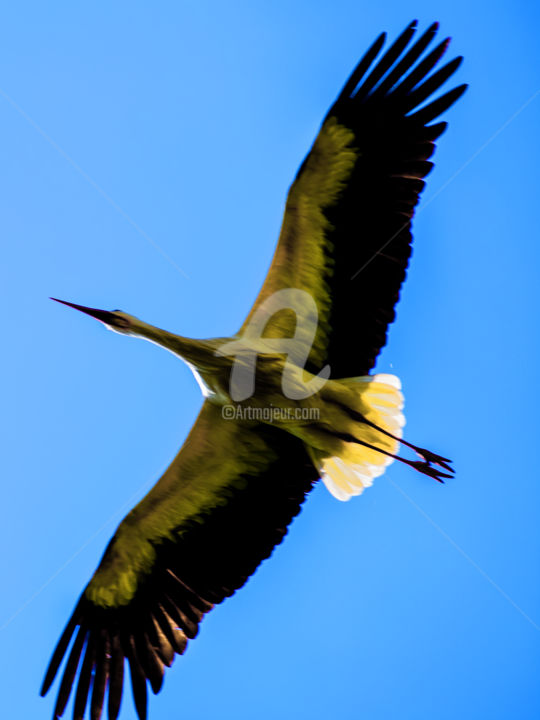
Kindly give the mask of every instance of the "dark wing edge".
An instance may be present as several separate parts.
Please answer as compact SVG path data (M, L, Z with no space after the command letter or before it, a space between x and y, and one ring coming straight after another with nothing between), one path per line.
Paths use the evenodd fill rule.
M411 253L411 222L428 174L434 166L429 160L435 150L435 142L447 128L447 122L433 122L462 96L468 85L462 84L434 99L432 97L460 66L463 58L459 55L432 73L449 46L450 38L446 38L425 54L436 35L440 24L434 23L411 45L418 21L413 21L386 51L366 76L386 40L383 33L358 64L325 119L333 118L353 130L360 156L340 201L328 209L327 218L332 229L331 238L334 249L334 273L329 282L333 294L327 359L335 376L365 375L374 367L378 354L387 341L388 326L395 320L395 310ZM349 228L358 226L358 241L353 244Z
M333 378L366 375L373 367L381 349L386 343L388 326L395 318L395 308L411 254L411 220L433 163L429 161L437 140L447 127L447 122L435 122L468 88L464 83L436 98L432 98L459 67L463 58L457 57L435 70L449 43L449 37L430 49L439 27L435 22L412 43L417 24L414 20L381 56L386 34L381 34L357 65L324 120L314 144L301 165L289 191L280 237L268 274L241 330L241 334L257 309L276 291L291 286L309 291L319 307L319 326L306 368L315 373L329 362ZM295 321L276 315L266 327L271 336L289 337L295 327ZM327 194L320 192L339 169L342 174ZM311 214L306 222L306 207Z
M82 720L89 703L91 720L100 720L107 701L109 720L117 720L124 683L125 660L129 669L134 703L140 720L147 718L147 684L155 694L161 689L165 668L171 665L176 654L184 654L188 640L197 636L200 621L211 608L240 588L283 539L292 520L300 511L302 503L318 477L299 440L272 427L262 426L257 429L279 456L264 473L245 478L245 483L228 491L226 502L199 516L177 536L156 545L156 562L128 605L112 609L98 607L82 594L52 656L41 690L41 696L48 692L66 656L53 717L58 719L65 711L72 689L76 685L73 719ZM101 561L106 562L110 544Z

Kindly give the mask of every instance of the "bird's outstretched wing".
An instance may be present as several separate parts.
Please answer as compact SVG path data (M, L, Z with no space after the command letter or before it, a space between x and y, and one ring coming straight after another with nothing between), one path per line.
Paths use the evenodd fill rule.
M155 694L161 687L165 666L170 666L176 653L183 654L188 638L194 638L203 615L241 586L282 539L317 476L299 440L272 427L222 419L221 408L206 402L182 449L156 485L120 524L91 580L82 595L52 657L41 691L48 692L63 659L67 655L53 718L62 716L72 689L76 685L73 719L82 719L89 703L91 720L100 720L107 699L109 720L117 719L122 695L125 658L128 662L134 701L140 719L146 718L147 681Z
M386 38L381 35L359 63L328 114L289 191L279 242L265 283L239 334L244 333L255 312L266 306L266 337L291 337L302 320L302 308L294 308L299 318L287 310L274 314L268 298L283 288L297 288L309 292L317 304L319 322L315 341L311 347L307 369L315 372L329 362L333 378L368 374L386 340L387 326L391 323L411 251L411 219L432 164L428 159L434 151L434 142L446 128L444 121L429 125L460 97L467 85L461 85L434 100L432 96L455 71L463 58L457 57L430 75L448 46L449 38L429 50L439 25L435 23L411 45L416 26L413 21L372 68Z

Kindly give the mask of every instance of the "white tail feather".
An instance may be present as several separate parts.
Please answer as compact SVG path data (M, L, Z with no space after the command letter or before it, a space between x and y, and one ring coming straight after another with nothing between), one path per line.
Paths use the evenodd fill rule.
M311 447L309 452L322 480L331 494L339 500L346 501L352 497L360 494L373 483L373 479L383 474L386 468L394 459L386 453L396 454L400 440L392 438L367 424L358 421L354 423L354 437L386 452L378 452L359 443L342 441L338 453ZM385 374L369 376L334 381L353 390L351 409L379 428L400 438L405 421L403 413L403 398L400 380L396 376Z

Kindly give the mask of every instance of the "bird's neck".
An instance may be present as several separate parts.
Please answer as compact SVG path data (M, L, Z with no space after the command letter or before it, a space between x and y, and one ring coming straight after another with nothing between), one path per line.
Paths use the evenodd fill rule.
M226 339L195 340L174 334L146 324L142 323L132 330L132 335L141 337L168 350L183 360L191 369L204 397L221 404L228 401L227 389L229 382L231 359L216 352Z
M133 328L131 335L143 338L164 348L175 354L189 364L200 370L210 370L215 366L219 366L219 358L216 357L214 343L211 341L193 339L181 336L141 322L138 326Z

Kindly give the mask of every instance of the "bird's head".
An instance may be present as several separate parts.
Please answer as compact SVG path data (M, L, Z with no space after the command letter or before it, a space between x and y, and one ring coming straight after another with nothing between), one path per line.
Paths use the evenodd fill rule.
M49 298L55 301L80 311L100 321L109 329L115 332L128 335L135 334L140 322L138 319L120 310L108 311L88 307L57 299L58 298Z

